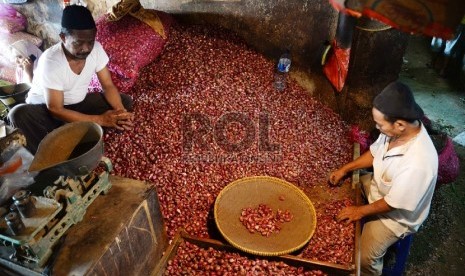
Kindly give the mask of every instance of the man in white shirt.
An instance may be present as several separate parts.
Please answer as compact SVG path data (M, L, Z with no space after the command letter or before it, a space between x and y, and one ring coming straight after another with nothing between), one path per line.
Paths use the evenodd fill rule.
M104 127L110 127L125 131L132 127L133 114L129 112L132 108L132 101L130 97L120 93L112 81L107 65L109 59L100 43L95 41L96 33L95 22L89 10L82 6L72 5L64 9L62 19L62 30L60 34L61 42L47 49L40 58L35 73L32 87L28 94L25 104L15 106L9 113L9 119L13 126L19 128L25 135L28 148L34 155L41 140L51 131L67 122L84 121L94 122ZM88 93L88 86L95 72L103 88L103 93Z
M371 145L369 150L353 161L348 163L330 174L329 181L335 186L348 172L359 169L373 167L373 174L362 176L361 180L368 204L360 206L351 206L343 209L337 216L338 221L352 222L365 218L361 239L361 275L381 275L383 266L383 257L387 249L398 240L416 232L428 215L437 178L438 164L438 158L436 150L425 128L420 121L424 114L422 110L415 101L412 93L407 86L399 82L392 82L374 99L372 113L377 128L381 133L376 142Z

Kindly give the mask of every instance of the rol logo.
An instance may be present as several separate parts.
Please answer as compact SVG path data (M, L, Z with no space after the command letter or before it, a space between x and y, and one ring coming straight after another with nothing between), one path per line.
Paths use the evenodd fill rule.
M225 113L215 120L211 117L204 114L194 113L183 114L182 123L182 136L183 160L189 162L227 163L248 162L276 162L281 160L281 146L270 139L270 129L271 123L269 114L262 112L255 118L244 113L236 112Z

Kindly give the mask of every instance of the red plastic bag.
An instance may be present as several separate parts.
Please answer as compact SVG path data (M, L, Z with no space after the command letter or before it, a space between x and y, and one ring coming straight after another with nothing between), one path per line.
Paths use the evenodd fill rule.
M0 32L13 33L25 30L27 26L27 20L25 16L18 12L16 10L13 6L6 4L0 4Z
M337 45L336 41L333 41L332 46L332 53L328 60L324 63L323 71L326 76L331 83L336 89L339 92L341 92L343 87L344 87L345 81L347 77L350 55L350 48L341 48Z

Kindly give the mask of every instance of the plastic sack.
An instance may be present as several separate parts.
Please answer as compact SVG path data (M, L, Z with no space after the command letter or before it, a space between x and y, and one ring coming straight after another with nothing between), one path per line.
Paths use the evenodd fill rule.
M427 130L434 145L437 151L438 155L438 176L436 188L440 187L440 184L445 184L450 183L456 180L459 174L460 162L454 147L452 139L445 133L440 131L426 115L421 120Z
M25 16L18 12L16 10L13 6L6 4L0 4L0 32L14 33L16 32L25 30L27 26L27 20Z
M119 89L123 93L127 92L132 88L136 81L142 68L156 59L160 55L167 41L156 32L147 24L132 16L127 15L116 21L112 21L108 19L109 15L105 14L96 21L97 35L96 40L99 41L109 57L108 68L111 73L113 82ZM174 22L174 18L170 15L161 11L149 10L155 12L163 24L165 34L169 37L171 26ZM96 76L94 76L91 85L92 91L102 91L101 86Z
M362 154L369 149L370 143L369 134L365 131L361 129L358 125L351 125L349 133L349 139L351 143L359 143L360 145L360 154Z
M0 168L0 205L5 204L18 190L23 189L34 183L34 177L38 174L28 172L28 169L33 159L33 155L22 146L15 143L13 143L1 153L1 160L4 162Z
M438 173L438 177L437 184L443 184L450 183L456 180L459 174L460 163L457 155L451 138L447 136L445 146L439 154L438 158L439 162Z

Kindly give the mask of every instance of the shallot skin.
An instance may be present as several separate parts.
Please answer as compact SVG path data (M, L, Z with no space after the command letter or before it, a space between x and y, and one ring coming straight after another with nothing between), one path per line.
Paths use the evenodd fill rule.
M211 26L194 26L174 25L171 30L170 36L159 58L141 70L134 88L127 92L134 99L134 128L121 134L111 130L104 131L105 155L112 160L115 175L150 182L156 187L168 236L172 239L180 227L193 236L209 238L208 220L211 219L210 211L219 192L232 181L249 176L266 175L280 178L292 183L309 195L316 186L326 185L322 177L352 159L352 146L348 137L348 127L337 114L310 96L308 92L291 79L283 92L276 91L273 87L274 63L247 46L243 40L229 31ZM350 264L353 250L353 228L348 228L341 232L341 225L332 222L324 215L324 208L317 208L318 228L309 244L305 247L303 257L328 261L341 264ZM226 124L221 138L214 135L214 127L224 114L239 113L245 118L249 118L255 132L254 139L249 146L238 151L229 151L220 145L239 143L250 129L238 122ZM190 129L197 131L191 147L186 147L184 119L197 113L208 119L213 129L201 133L199 129L203 124L193 121ZM342 246L338 250L326 249L323 245L325 239L333 239ZM268 141L270 147L260 147L260 141ZM260 123L268 122L266 131L260 129ZM330 235L333 231L339 234Z

